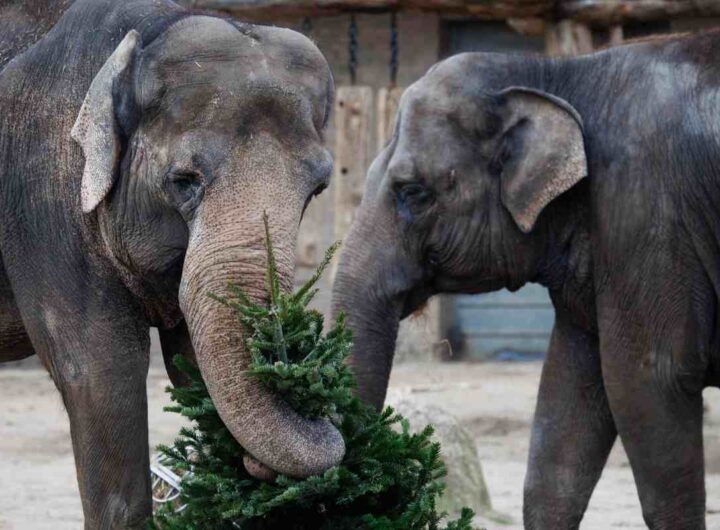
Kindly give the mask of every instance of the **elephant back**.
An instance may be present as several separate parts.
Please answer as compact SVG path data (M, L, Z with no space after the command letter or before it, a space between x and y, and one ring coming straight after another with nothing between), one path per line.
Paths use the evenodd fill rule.
M53 27L74 0L8 0L0 3L0 71L13 58L24 51L35 43Z

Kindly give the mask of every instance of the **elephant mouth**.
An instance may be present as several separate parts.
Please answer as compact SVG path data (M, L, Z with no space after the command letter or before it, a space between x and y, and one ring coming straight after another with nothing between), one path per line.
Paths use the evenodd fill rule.
M413 289L406 294L401 302L401 307L400 318L403 319L411 315L421 313L427 304L430 297L437 293L432 284L426 284Z
M512 290L517 290L523 285L521 284L512 288L506 282L496 278L484 277L486 278L443 278L436 280L435 285L436 293L461 294L483 294L505 288Z

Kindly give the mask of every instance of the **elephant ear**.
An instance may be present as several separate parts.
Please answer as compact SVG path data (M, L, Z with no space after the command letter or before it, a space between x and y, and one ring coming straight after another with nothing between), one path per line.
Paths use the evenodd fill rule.
M498 94L505 111L505 127L498 156L502 168L501 185L501 199L522 232L529 233L533 228L541 212L549 203L576 184L588 174L587 163L583 140L582 120L576 110L565 100L538 90L521 87L509 87Z
M83 213L91 213L111 190L118 172L122 146L121 132L123 128L121 112L127 112L127 95L133 91L130 84L134 62L140 50L140 34L132 29L124 38L96 75L90 86L70 135L82 148L85 160L81 186L81 204Z

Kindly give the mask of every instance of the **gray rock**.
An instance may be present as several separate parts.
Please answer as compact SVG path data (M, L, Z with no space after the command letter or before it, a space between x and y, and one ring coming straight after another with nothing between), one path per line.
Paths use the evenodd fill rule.
M464 506L471 508L478 514L492 516L499 515L492 511L491 501L474 440L453 414L439 406L422 403L409 396L397 396L390 395L388 404L408 419L412 431L419 431L429 424L433 425L435 432L435 439L441 444L442 458L447 468L447 475L444 479L446 489L439 503L439 509L447 512L452 516L456 516Z

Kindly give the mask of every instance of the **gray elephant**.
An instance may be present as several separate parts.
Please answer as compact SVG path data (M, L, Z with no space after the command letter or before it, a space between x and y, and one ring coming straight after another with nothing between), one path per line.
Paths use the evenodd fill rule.
M73 0L0 0L0 70L10 60L33 44L52 28Z
M525 483L524 520L526 529L576 529L618 434L629 456L647 525L654 529L704 529L705 496L702 427L702 388L720 384L720 336L718 332L718 296L720 292L720 109L720 31L695 36L639 42L581 57L557 59L489 54L463 54L439 63L403 94L392 139L369 169L366 191L342 254L334 290L334 310L347 312L356 338L352 359L361 397L380 407L385 397L399 320L414 312L433 294L486 292L536 282L548 287L555 309L555 324L541 380Z
M221 293L232 281L257 300L266 298L263 211L268 212L282 282L291 285L297 229L307 202L327 185L332 163L321 138L333 97L333 82L326 61L309 39L289 30L251 26L212 16L198 16L166 0L77 0L45 38L7 64L0 74L0 246L3 268L0 283L0 361L37 354L48 369L68 410L86 529L142 527L151 510L149 470L146 384L150 326L160 327L165 356L194 353L223 421L253 458L251 469L267 472L266 468L299 477L321 472L337 463L345 453L342 437L327 420L304 420L244 373L250 359L233 313L208 298L207 292Z

